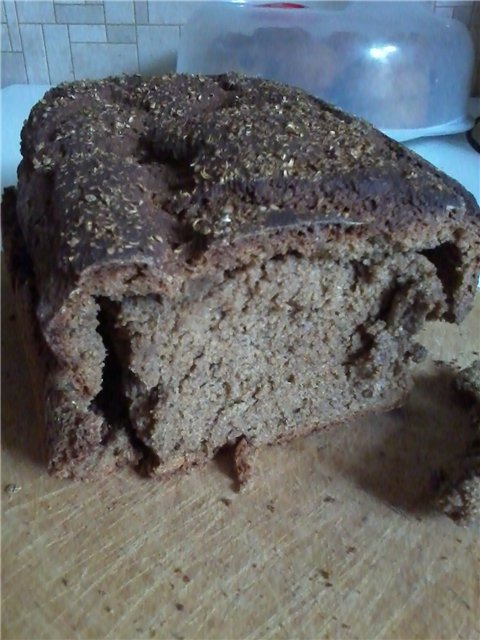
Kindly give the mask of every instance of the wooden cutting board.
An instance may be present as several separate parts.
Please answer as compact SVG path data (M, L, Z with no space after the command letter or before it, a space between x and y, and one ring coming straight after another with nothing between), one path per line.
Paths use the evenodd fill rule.
M404 409L342 426L328 434L318 434L281 448L268 448L258 453L256 478L244 492L237 493L222 461L163 483L145 480L126 471L93 485L51 479L45 472L44 452L8 287L4 285L2 335L2 623L4 639L111 638L422 638L479 638L480 550L478 531L459 526L432 508L437 471L462 451L471 428L465 412L455 404L448 375L430 361L417 370L415 390ZM480 351L480 297L473 311L460 328L435 322L422 337L436 359L468 365L474 351Z

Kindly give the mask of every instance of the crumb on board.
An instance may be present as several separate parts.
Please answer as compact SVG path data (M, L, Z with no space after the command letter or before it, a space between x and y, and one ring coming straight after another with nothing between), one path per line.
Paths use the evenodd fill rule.
M174 573L179 576L181 576L182 580L185 584L189 583L191 579L190 578L186 573L184 573L182 569L178 567L177 566L174 570Z
M472 436L463 454L455 460L448 469L440 469L432 474L431 483L432 492L437 494L437 508L452 520L460 525L476 527L480 528L480 361L477 360L468 367L457 373L454 383L458 401L463 404L467 401L471 411L472 421Z
M19 485L15 483L8 483L5 487L5 492L9 495L13 495L21 491L22 487Z

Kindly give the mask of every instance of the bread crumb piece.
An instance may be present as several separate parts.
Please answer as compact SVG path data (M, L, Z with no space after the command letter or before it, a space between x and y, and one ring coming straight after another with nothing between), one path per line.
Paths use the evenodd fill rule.
M21 491L22 487L19 485L15 483L10 483L5 486L5 491L8 495L12 495L17 493Z
M255 448L249 444L246 438L242 437L236 443L234 451L234 463L238 481L241 488L244 485L251 479L253 471L253 465L256 452Z
M439 493L438 504L443 513L460 525L473 527L480 530L480 361L477 360L470 366L457 374L454 385L459 401L465 404L471 412L472 420L472 436L464 453L456 462L455 466L447 472L443 470L439 473L434 487Z

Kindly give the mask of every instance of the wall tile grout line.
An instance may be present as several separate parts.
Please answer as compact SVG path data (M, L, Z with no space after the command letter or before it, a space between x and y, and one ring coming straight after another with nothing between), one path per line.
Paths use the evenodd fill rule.
M139 69L140 64L139 61L138 42L138 37L136 40L135 46L136 64L136 72L137 74L140 73L140 67Z
M25 77L27 78L27 82L30 83L30 79L29 81L27 66L25 58L23 43L22 36L20 29L18 29L21 46L21 50L25 72ZM16 8L15 6L15 10L16 12Z
M3 42L2 45L2 52L12 52L12 48L10 35L10 31L7 23L2 23L2 29L4 28L6 33L8 48L6 49L3 48Z
M25 23L20 26L20 33L27 73L27 77L30 83L37 84L41 84L48 83L50 79L43 28L41 25L35 24ZM34 43L29 49L25 50L25 39L31 43L32 41L32 29L36 32L34 38Z
M23 45L21 40L20 33L17 10L16 9L16 2L13 1L8 4L10 15L14 14L14 25L10 24L11 22L11 17L9 17L6 6L5 7L6 19L9 32L10 39L12 51L17 52L23 52ZM17 44L13 40L17 41L17 35L18 37L18 41L20 44L20 49L17 48Z
M138 73L140 73L140 60L139 47L138 26L139 25L135 24L135 45L136 49L137 61ZM147 5L148 7L148 2Z
M68 46L70 57L71 66L72 70L72 75L74 80L77 80L74 63L72 47L72 43L69 37L68 40Z
M48 84L52 85L50 67L49 63L49 59L47 53L46 41L45 32L45 26L43 23L42 28L42 33L44 44L45 53L45 57L49 81Z

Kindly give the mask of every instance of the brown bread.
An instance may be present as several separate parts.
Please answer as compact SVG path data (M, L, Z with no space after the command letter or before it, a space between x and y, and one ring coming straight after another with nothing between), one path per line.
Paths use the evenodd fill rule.
M459 322L472 305L480 259L479 212L473 197L456 182L368 125L298 90L264 81L233 76L203 77L173 75L145 80L136 76L60 85L35 106L23 130L18 192L7 192L2 216L9 263L36 362L42 364L41 403L44 407L52 472L63 477L94 478L127 461L154 475L163 476L211 458L222 446L239 444L235 457L243 471L250 468L244 453L260 445L287 440L365 412L396 406L408 392L410 363L422 355L413 337L428 318Z

